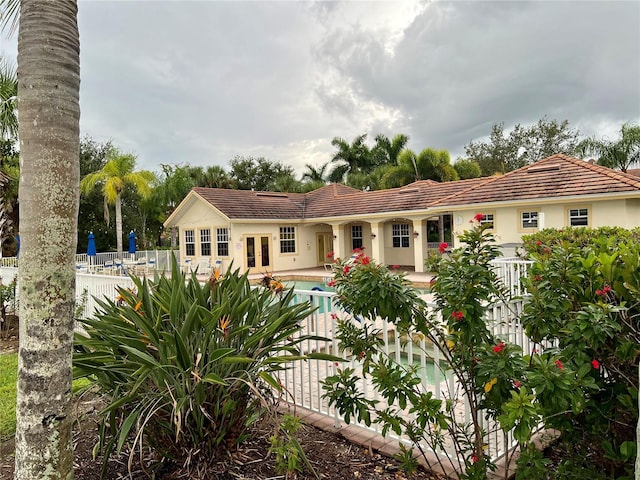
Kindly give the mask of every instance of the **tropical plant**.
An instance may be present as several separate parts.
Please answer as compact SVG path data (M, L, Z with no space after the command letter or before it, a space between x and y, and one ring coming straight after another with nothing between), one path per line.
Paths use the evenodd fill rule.
M71 396L72 386L71 354L73 341L75 288L75 256L77 236L79 165L79 116L80 63L76 0L61 0L54 3L35 0L3 1L3 18L7 19L19 8L18 62L20 119L18 131L21 142L20 201L20 232L22 245L18 281L20 288L20 343L17 390L17 420L15 440L15 480L66 479L73 477L73 461Z
M306 169L302 176L302 181L315 182L324 185L326 178L326 171L329 164L325 162L321 167L317 168L310 164L305 164Z
M445 150L438 150L426 148L418 154L408 149L402 151L398 158L398 165L387 170L382 179L383 188L391 188L403 186L416 181L429 179L441 182L457 180L459 175L450 163L449 153Z
M358 135L350 144L347 140L339 137L334 137L331 143L337 150L333 155L331 160L335 165L329 175L330 182L343 182L348 175L354 173L367 173L371 171L374 166L371 160L371 153L369 148L365 142L367 134Z
M81 179L80 188L83 193L87 194L97 187L101 188L104 199L105 216L108 224L108 205L115 205L116 244L118 257L122 259L123 249L122 212L122 195L127 185L132 185L140 196L144 198L151 194L151 185L156 176L151 172L145 170L135 171L136 157L131 154L123 154L114 148L108 152L105 165L98 171L89 174Z
M338 329L339 349L361 366L362 377L370 377L379 398L387 400L384 404L366 398L360 388L353 368L337 369L337 373L324 380L325 396L349 422L352 417L366 424L375 422L381 425L383 434L389 431L408 436L429 466L453 470L461 478L485 478L487 469L492 466L483 449L485 430L483 416L489 415L496 419L503 398L507 397L512 378L517 378L524 364L516 346L506 346L488 330L485 320L487 309L504 296L488 263L499 253L486 226L477 222L476 227L461 236L461 241L465 246L442 258L438 265L438 281L431 287L436 297L438 316L430 311L404 277L375 262L361 252L353 263L338 262L335 267L335 285L340 305L360 321L340 319ZM450 391L447 399L436 398L432 392L423 388L418 365L404 365L385 353L382 347L381 332L369 326L378 318L389 321L400 338L417 341L413 348L422 349L428 358L427 344L438 349L444 365L442 375L455 377L470 405L469 422L459 418L454 407L461 399L459 390ZM425 444L434 452L444 452L448 441L455 449L457 460L445 454L438 454L434 465L423 449ZM481 357L493 368L479 374L475 360ZM501 371L500 379L485 378L490 372ZM499 354L493 349L499 344Z
M606 139L598 139L595 136L584 140L578 145L578 150L583 156L590 155L598 155L598 164L614 169L618 169L625 172L632 166L636 166L640 165L640 125L636 124L624 123L620 130L620 138L614 141Z
M603 468L617 478L630 474L635 453L634 429L638 420L638 360L640 356L640 230L575 228L558 231L548 229L524 238L529 258L534 261L524 282L532 298L526 304L521 318L527 334L537 342L555 343L565 370L572 370L574 375L591 381L592 391L587 395L574 399L572 415L546 415L545 424L550 427L561 428L563 440L597 446L595 457ZM562 410L563 396L565 402L580 391L573 390L570 395L558 395L563 391L540 388L545 382L531 375L532 383L537 381L537 400L545 413Z
M294 415L286 414L283 417L274 434L269 438L270 442L269 454L270 453L276 456L276 469L279 473L284 474L287 480L291 478L295 479L298 472L303 473L306 467L313 473L316 478L320 478L307 458L299 442L295 436L301 426L301 420Z
M478 178L482 176L482 172L479 164L473 160L461 158L458 158L453 165L454 168L458 175L461 180L474 178Z
M15 67L9 63L6 59L0 59L0 135L3 140L8 140L17 141L18 132L17 103L18 85L18 81Z
M318 354L303 355L297 348L299 343L312 337L301 335L299 321L314 311L307 302L295 305L292 290L286 290L276 295L269 289L251 287L246 273L242 276L235 270L221 278L218 272L202 286L194 273L187 280L174 260L170 277L157 277L152 281L134 279L135 290L121 290L117 300L99 300L100 309L94 319L81 320L87 335L77 335L74 362L76 376L94 376L97 384L112 400L102 413L99 449L108 455L113 450L119 452L131 441L132 452L151 447L159 460L164 457L189 465L197 461L199 465L215 460L249 436L251 426L271 409L273 395L283 393L277 374L289 362L306 358L334 358Z
M378 134L375 138L375 144L371 152L373 159L375 165L390 165L394 166L398 165L399 154L404 150L409 140L409 136L402 134L397 134L390 140L386 135Z

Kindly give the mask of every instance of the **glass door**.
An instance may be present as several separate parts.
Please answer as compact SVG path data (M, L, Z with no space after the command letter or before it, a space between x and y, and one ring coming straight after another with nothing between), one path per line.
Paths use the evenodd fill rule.
M250 272L255 273L260 272L264 273L271 270L270 235L256 235L254 236L247 236L245 239L245 255L246 267Z
M328 263L332 263L332 257L327 255L334 251L333 244L333 234L331 233L321 232L317 234L317 265L321 266Z

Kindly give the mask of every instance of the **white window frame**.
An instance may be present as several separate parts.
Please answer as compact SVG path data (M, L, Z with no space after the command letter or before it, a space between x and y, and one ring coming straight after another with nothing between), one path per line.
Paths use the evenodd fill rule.
M392 244L393 248L410 248L410 225L407 223L399 223L397 224L392 224Z
M352 250L360 249L364 246L363 239L363 229L362 225L352 225L351 228L352 246Z
M480 221L480 225L490 224L489 230L495 230L495 213L491 212L492 213L482 213L483 217Z
M229 229L225 227L223 228L216 228L216 252L218 257L229 257Z
M204 228L200 230L200 255L204 257L211 257L211 228Z
M279 234L280 254L295 254L297 250L296 249L296 226L279 226Z
M520 211L520 228L523 230L533 230L538 229L539 225L539 211L530 210ZM529 217L526 221L525 217Z
M184 236L185 256L195 256L195 230L190 229L188 230L184 230Z
M576 207L574 208L568 208L567 213L568 225L574 227L588 227L590 223L589 218L589 207ZM577 220L581 221L578 224L573 222Z

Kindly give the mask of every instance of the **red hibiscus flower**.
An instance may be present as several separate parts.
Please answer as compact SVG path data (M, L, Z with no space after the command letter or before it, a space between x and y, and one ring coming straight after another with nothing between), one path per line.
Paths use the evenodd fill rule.
M493 351L496 353L500 353L504 348L505 347L505 343L504 342L500 342L499 344L493 347Z
M593 359L591 362L592 367L595 369L599 369L600 367L600 363L597 359Z
M444 254L449 245L448 244L447 242L441 242L439 246L439 250L441 254Z
M479 223L480 222L485 218L484 214L480 213L479 213L474 216L474 221Z

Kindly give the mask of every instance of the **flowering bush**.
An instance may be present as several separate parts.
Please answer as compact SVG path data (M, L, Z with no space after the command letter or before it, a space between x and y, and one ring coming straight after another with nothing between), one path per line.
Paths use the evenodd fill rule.
M500 288L489 262L499 254L487 227L474 219L475 226L459 238L465 246L437 259L433 264L438 276L431 286L437 305L436 312L430 311L405 278L359 254L350 265L339 261L334 270L339 303L345 310L364 320L360 323L340 321L338 337L341 350L362 365L362 374L370 378L379 395L386 400L386 406L365 398L357 388L353 369L338 369L338 373L325 380L325 396L348 420L353 416L366 423L376 422L381 424L382 432L392 431L410 437L415 448L422 449L424 444L434 451L444 451L448 441L452 444L461 463L453 462L445 455L438 456L437 463L455 469L460 478L486 478L487 470L493 468L483 449L485 430L483 416L487 415L497 418L502 404L511 398L510 393L524 376L525 363L518 348L494 337L485 324L485 315L493 303L504 299L505 292ZM451 391L449 398L439 399L422 387L417 366L399 364L384 354L380 340L380 332L369 328L366 320L385 319L394 324L398 336L409 338L422 335L446 361L447 375L454 375L461 390ZM458 417L455 406L463 393L469 399L471 420L465 421ZM448 245L441 245L441 250L446 251Z
M520 347L493 334L486 322L487 312L495 305L509 306L509 300L490 263L499 253L489 229L478 214L472 221L473 227L460 236L462 247L438 258L431 264L436 276L430 286L436 302L436 315L431 313L403 276L358 255L352 263L338 262L335 268L335 284L340 304L360 321L339 321L339 348L356 363L360 362L364 378L370 378L384 404L368 399L358 388L353 368L337 369L337 374L325 380L325 396L348 420L353 417L366 423L379 422L383 432L392 431L410 438L415 448L422 449L425 444L436 452L451 441L462 464L452 466L460 478L485 478L493 466L484 449L484 440L490 428L512 433L522 452L518 465L520 478L546 477L545 462L530 440L539 425L558 428L571 438L578 423L583 432L589 424L593 431L604 426L602 450L615 474L623 474L635 452L631 428L638 412L633 408L637 400L638 318L640 267L640 246L603 242L617 252L592 251L537 241L529 242L536 250L529 277L525 281L531 293L521 319L530 337L540 344L531 352L522 352ZM454 376L460 388L441 400L422 388L416 367L398 364L381 350L381 332L367 326L378 317L390 321L402 339L422 334L446 361L449 374ZM454 406L465 396L469 404L468 422L457 417ZM511 311L511 321L518 321L519 312ZM437 463L449 463L448 457L439 456Z
M525 284L532 298L526 305L522 317L528 335L538 342L555 343L560 360L555 366L571 372L589 391L582 395L575 390L561 393L544 391L538 393L539 404L548 412L566 405L570 399L575 406L570 415L547 415L546 425L563 429L563 436L575 443L599 445L602 466L617 476L628 474L633 470L632 460L635 455L634 428L638 418L638 361L640 354L640 231L615 228L547 230L524 238L529 257L534 261Z

